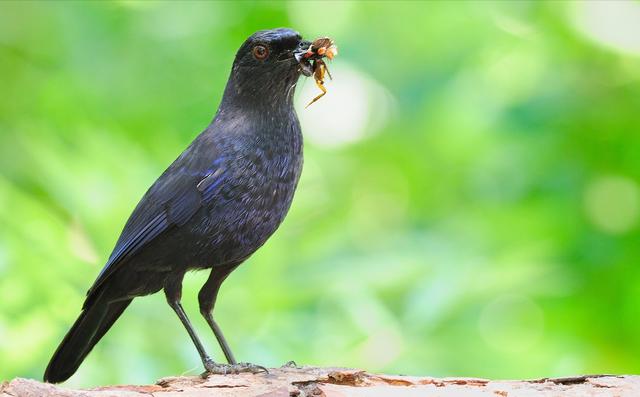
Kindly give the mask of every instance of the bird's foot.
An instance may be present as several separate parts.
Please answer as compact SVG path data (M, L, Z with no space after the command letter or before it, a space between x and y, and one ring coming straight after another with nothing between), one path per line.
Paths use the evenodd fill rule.
M281 368L294 368L298 369L302 367L298 366L296 362L292 360L291 360L283 364Z
M221 375L231 374L248 373L256 374L262 372L266 373L270 372L266 368L262 366L249 363L225 364L221 363L217 363L210 359L207 359L204 364L206 370L201 376L205 378L210 374Z

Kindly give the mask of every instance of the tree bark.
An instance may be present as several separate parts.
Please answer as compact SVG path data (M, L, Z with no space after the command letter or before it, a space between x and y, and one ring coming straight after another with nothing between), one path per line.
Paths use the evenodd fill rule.
M311 397L377 396L400 397L410 396L431 397L544 397L600 397L640 397L640 376L593 375L548 379L499 381L471 378L439 378L372 374L365 371L339 368L293 367L271 368L268 374L244 374L210 375L206 379L196 376L163 378L154 385L130 385L108 386L90 389L70 389L33 380L18 378L0 385L0 397L46 397L50 396L69 397L177 397L215 396L232 397L238 396Z

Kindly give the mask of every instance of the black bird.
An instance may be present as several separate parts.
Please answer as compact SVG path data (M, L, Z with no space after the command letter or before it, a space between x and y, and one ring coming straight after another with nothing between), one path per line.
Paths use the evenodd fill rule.
M207 372L214 373L257 371L263 367L244 363L238 364L212 314L218 291L225 278L239 265L264 244L282 222L290 206L302 169L302 137L299 122L292 103L295 87L300 74L311 75L312 67L301 55L312 45L290 28L257 31L243 43L236 55L220 106L212 122L167 169L147 191L128 220L108 261L89 290L80 315L55 352L44 374L44 381L55 383L64 381L73 375L87 355L135 298L164 290L168 303L180 319L196 347ZM216 336L229 364L216 363L209 357L181 305L182 280L187 270L210 269L210 276L198 294L200 311Z

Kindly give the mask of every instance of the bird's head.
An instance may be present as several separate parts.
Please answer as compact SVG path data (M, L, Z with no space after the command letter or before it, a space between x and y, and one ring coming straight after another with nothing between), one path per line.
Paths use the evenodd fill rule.
M236 54L230 79L227 89L232 91L224 94L232 94L246 100L250 99L277 102L278 99L291 100L296 82L301 74L309 76L313 73L309 62L302 60L300 56L308 49L311 43L302 39L299 33L291 29L285 28L275 29L258 31L249 37L242 45Z

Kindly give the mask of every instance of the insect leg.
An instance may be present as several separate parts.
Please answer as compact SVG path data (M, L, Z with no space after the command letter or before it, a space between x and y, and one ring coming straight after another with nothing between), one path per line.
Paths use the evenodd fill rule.
M309 107L310 105L314 103L326 94L327 91L323 84L324 84L324 82L320 80L315 82L318 87L322 92L317 96L308 104L305 107L305 109Z
M325 63L324 65L324 69L331 80L332 80L332 77L327 66L326 65Z

